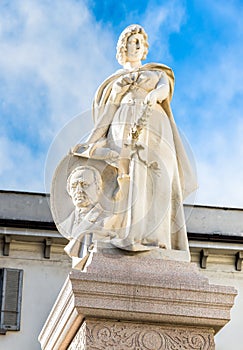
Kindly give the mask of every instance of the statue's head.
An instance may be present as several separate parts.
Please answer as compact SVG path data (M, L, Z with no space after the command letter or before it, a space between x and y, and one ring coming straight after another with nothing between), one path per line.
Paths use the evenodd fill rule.
M93 167L89 166L79 166L72 171L67 180L67 191L72 199L73 203L76 208L81 208L93 206L98 202L99 196L102 189L102 180L99 171Z
M117 52L116 57L118 61L121 65L124 65L128 60L129 62L128 52L129 38L132 39L132 36L134 36L134 41L138 41L138 45L142 45L141 49L142 51L140 60L145 60L148 52L148 38L146 33L142 26L141 26L137 24L133 24L125 28L122 33L121 33L117 43Z

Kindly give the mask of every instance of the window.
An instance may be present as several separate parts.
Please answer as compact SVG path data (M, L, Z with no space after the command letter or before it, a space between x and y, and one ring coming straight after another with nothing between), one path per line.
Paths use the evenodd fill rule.
M20 316L21 306L22 292L23 274L23 270L14 269L6 268L0 268L0 333L5 334L9 330L16 331L20 330Z

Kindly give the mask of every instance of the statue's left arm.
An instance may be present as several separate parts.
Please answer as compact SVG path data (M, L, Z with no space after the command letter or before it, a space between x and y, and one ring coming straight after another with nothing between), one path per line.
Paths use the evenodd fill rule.
M163 72L155 89L149 92L145 99L145 103L150 105L152 107L156 105L156 103L160 103L166 99L169 95L170 89L169 80L165 72Z

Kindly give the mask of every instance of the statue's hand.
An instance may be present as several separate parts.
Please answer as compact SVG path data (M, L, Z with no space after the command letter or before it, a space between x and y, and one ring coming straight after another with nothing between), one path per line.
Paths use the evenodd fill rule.
M130 85L133 81L131 79L128 75L125 75L116 80L117 81L113 84L112 91L113 94L121 94L125 92L129 89Z
M114 160L119 158L119 154L117 152L110 149L108 148L103 147L95 149L93 153L92 152L92 157L96 159L105 160L109 160L107 159Z
M111 151L113 150L109 151L107 155L107 159L117 159L121 156L115 151Z
M169 95L169 93L170 89L168 79L166 75L167 74L163 75L156 89L155 89L148 93L145 99L144 103L149 105L151 107L155 107L156 103L164 101Z
M70 152L71 154L76 153L81 153L85 151L89 146L89 144L85 143L81 143L83 144L78 144L71 148Z
M144 103L145 104L149 105L151 107L155 107L156 104L158 100L158 95L156 90L152 90L154 91L149 92L145 98Z

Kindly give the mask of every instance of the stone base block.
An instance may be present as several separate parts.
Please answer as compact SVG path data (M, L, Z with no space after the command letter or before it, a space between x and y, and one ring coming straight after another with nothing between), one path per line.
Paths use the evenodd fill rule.
M208 279L200 274L196 265L189 262L141 257L134 255L114 254L108 251L94 253L90 264L85 272L73 270L59 295L39 338L43 350L99 349L122 350L130 349L139 350L179 349L183 350L192 349L201 350L214 349L213 337L230 319L230 311L237 293L234 288L209 284Z
M89 319L84 321L67 350L154 350L170 350L174 349L189 350L214 350L214 329L199 328L162 326L154 324L154 325L126 322L113 321L98 319Z

